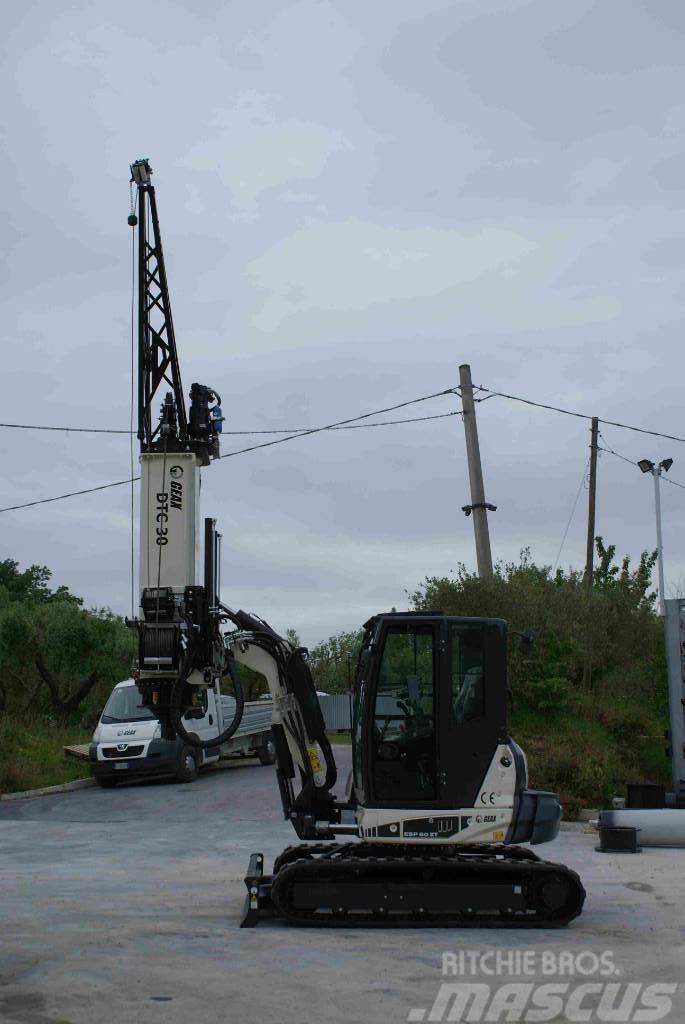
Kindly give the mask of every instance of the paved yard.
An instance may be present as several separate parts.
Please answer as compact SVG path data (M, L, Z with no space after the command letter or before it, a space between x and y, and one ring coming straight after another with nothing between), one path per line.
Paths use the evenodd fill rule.
M568 830L543 853L579 870L589 894L584 915L563 931L407 930L298 930L273 922L251 931L238 929L244 896L243 876L250 852L262 849L268 861L296 837L282 819L273 770L248 761L210 773L191 786L163 781L108 790L91 789L0 804L0 1023L5 1024L91 1024L100 1020L157 1024L277 1022L380 1022L460 1019L456 1003L446 1005L441 983L457 983L460 977L441 975L442 952L478 951L527 952L529 972L507 974L513 960L500 959L501 977L489 975L495 959L480 962L471 976L468 958L450 961L472 981L495 992L505 983L559 983L567 986L566 1001L578 985L612 981L621 997L627 983L673 984L685 979L685 852L652 849L639 855L612 856L595 853L595 837ZM589 993L579 1010L565 1002L560 1013L527 1018L523 1002L532 997L527 988L510 994L512 1010L491 1011L489 1020L598 1020L591 1008L601 996ZM668 1016L641 1019L685 1020L685 992L676 991ZM609 979L593 972L594 957L609 951L616 971ZM550 975L542 956L565 952L572 954ZM335 748L345 776L350 748ZM476 1007L468 1020L487 1019Z

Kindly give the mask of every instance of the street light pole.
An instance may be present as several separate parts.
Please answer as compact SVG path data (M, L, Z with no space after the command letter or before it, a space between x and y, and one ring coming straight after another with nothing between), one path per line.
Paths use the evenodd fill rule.
M660 479L662 472L668 472L674 460L669 458L655 464L651 460L643 459L638 462L638 466L643 473L652 473L654 481L657 545L657 557L659 600L659 614L664 618L666 613L665 602L662 533L660 491Z
M660 478L662 470L662 465L661 463L653 469L655 500L657 545L657 558L659 589L659 607L661 616L665 618L665 604L664 581L662 536L660 490Z

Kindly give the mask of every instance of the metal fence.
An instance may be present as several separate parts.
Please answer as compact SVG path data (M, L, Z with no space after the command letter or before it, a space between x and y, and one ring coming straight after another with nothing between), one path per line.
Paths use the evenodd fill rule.
M327 731L351 731L351 694L335 694L333 695L320 695L319 700Z

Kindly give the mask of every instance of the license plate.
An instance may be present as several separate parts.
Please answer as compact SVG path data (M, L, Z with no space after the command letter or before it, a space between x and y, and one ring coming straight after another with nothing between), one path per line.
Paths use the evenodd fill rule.
M117 770L128 769L129 767L129 763L127 762L119 762L114 765L116 771Z

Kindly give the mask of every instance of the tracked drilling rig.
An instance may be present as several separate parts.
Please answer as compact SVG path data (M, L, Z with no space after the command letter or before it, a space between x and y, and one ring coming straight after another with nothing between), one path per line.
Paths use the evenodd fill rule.
M254 926L263 915L279 915L298 925L505 926L560 926L580 914L585 895L579 876L565 866L544 861L519 843L543 844L557 835L561 810L556 794L529 790L525 755L507 732L507 627L503 620L408 613L382 613L368 620L354 681L353 770L342 797L336 797L337 769L306 657L258 617L221 604L218 581L218 537L214 520L205 520L204 581L197 583L200 469L217 457L222 417L218 393L194 383L188 418L185 413L150 165L143 159L131 165L137 208L128 220L139 231L139 436L141 448L141 614L133 624L139 635L137 682L144 704L152 708L164 728L203 745L183 728L183 714L218 675L231 674L236 690L236 716L226 735L237 726L242 708L238 664L264 675L273 699L272 729L283 812L302 842L283 851L267 875L262 854L253 854L245 881L248 891L243 926ZM165 391L158 418L153 428L153 408Z

